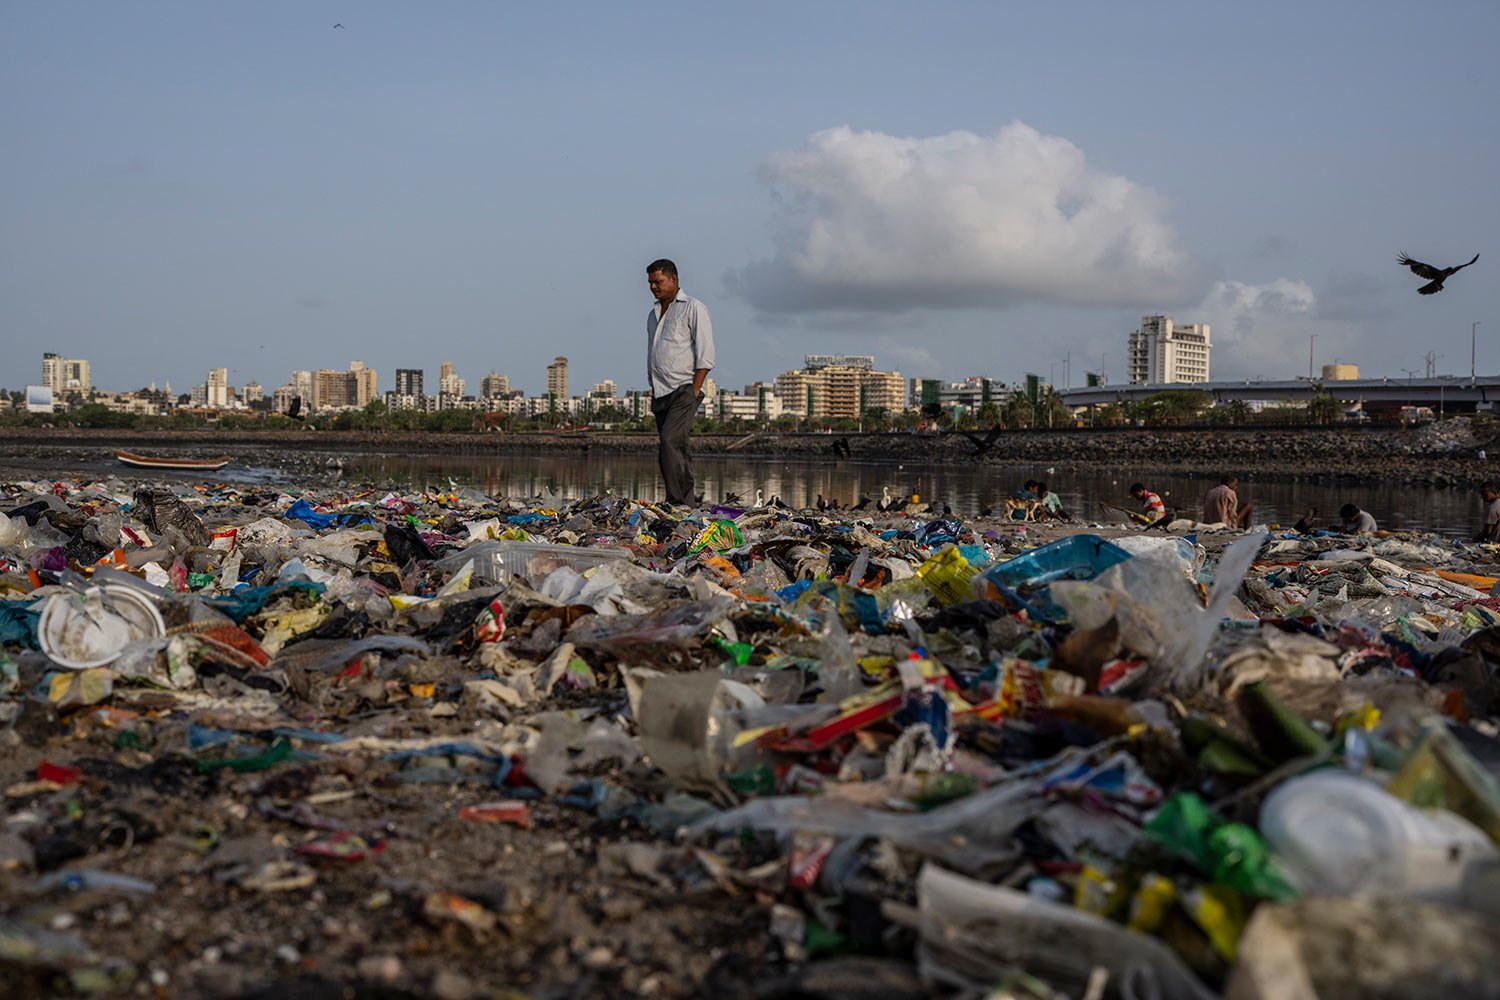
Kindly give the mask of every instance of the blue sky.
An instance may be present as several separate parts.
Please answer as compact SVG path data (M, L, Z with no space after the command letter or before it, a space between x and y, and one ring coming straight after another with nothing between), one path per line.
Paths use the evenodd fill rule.
M647 261L669 255L715 317L720 385L735 386L798 366L803 353L864 352L910 376L1056 376L1101 368L1119 380L1127 335L1148 312L1212 324L1216 377L1305 375L1310 337L1317 362L1354 361L1368 374L1401 376L1436 351L1439 372L1467 373L1471 322L1479 321L1479 369L1500 371L1500 118L1499 5L1490 0L1422 6L1391 3L763 3L754 5L267 2L9 3L0 7L0 323L6 355L0 386L38 381L43 349L91 360L96 384L124 389L167 380L183 391L217 365L273 389L295 368L343 367L355 357L378 369L386 390L397 367L436 368L451 359L472 387L492 368L537 393L553 355L569 356L574 392L607 377L642 386ZM1443 267L1487 254L1431 298L1394 259L1400 251Z

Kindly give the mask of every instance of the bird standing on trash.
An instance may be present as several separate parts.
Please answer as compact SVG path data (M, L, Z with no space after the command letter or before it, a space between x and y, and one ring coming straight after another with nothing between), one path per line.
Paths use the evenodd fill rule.
M1418 293L1424 295L1431 295L1443 290L1445 280L1461 270L1475 263L1481 254L1476 253L1470 261L1464 264L1440 269L1428 264L1415 260L1404 254L1398 257L1398 263L1409 268L1412 272L1420 277L1429 279L1429 283L1419 288Z

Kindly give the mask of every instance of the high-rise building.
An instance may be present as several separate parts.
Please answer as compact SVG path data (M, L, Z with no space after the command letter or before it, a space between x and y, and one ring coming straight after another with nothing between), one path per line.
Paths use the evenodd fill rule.
M547 368L547 395L554 400L566 400L568 396L568 358L558 355Z
M903 412L906 408L905 381L899 372L891 371L872 371L867 371L861 382L861 391L860 414L877 410L893 413Z
M806 417L822 415L826 381L813 372L803 369L784 372L776 378L776 393L781 399L784 412Z
M350 364L349 374L353 384L354 406L362 408L378 397L378 378L376 370L366 367L361 360L353 360Z
M400 396L424 396L424 369L405 369L397 368L395 376L395 393Z
M916 410L934 405L948 411L958 406L970 412L976 412L986 404L1001 404L1009 394L1006 384L1000 380L977 376L972 376L961 381L947 382L940 379L913 378L910 383L910 406Z
M351 361L349 370L341 371L322 369L312 374L310 399L304 398L304 407L316 410L362 408L377 397L378 375L376 371L365 366L360 360Z
M87 396L92 387L89 361L82 359L66 359L55 353L43 353L42 368L42 383L51 388L55 397L61 397L70 393L77 393Z
M262 385L257 382L248 382L242 388L240 394L241 398L246 405L252 404L258 402L264 398L264 390Z
M1343 381L1359 379L1359 368L1358 364L1338 363L1323 365L1321 371L1323 381Z
M595 384L588 394L592 397L599 398L615 398L618 394L618 386L614 379L605 379L599 383Z
M511 391L509 376L497 374L493 369L488 374L482 377L480 385L481 389L480 394L481 398L490 399L508 395Z
M783 373L776 379L776 391L784 411L810 417L841 419L858 419L872 409L899 412L905 409L906 383L899 372L876 371L864 364L865 356L808 356L819 360L818 366ZM844 357L858 362L852 365L823 363L823 358Z
M209 371L206 376L204 405L211 408L222 409L227 408L229 401L228 372L227 368L221 367Z
M465 394L466 383L462 378L458 377L451 362L445 361L440 364L439 381L439 394L461 399Z
M296 370L291 373L288 383L278 388L273 394L273 412L285 413L290 410L294 400L301 399L300 408L302 412L310 412L314 407L314 374L307 370Z
M1169 315L1143 316L1140 329L1130 334L1128 344L1128 380L1133 384L1199 383L1209 381L1210 326L1205 323L1177 326Z

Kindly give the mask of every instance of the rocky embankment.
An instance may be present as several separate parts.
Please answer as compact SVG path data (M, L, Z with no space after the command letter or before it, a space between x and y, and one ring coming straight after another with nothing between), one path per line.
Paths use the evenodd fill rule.
M1077 468L1186 472L1214 475L1224 472L1300 481L1397 482L1461 488L1500 475L1500 428L1493 423L1477 427L1466 417L1413 428L1340 427L1291 429L1227 428L1201 429L1136 428L1007 432L982 457L964 434L848 434L851 460L950 463L1043 464ZM189 454L231 453L241 460L290 467L321 464L326 456L353 453L403 453L495 455L549 452L653 453L656 437L651 433L467 434L346 432L312 430L251 432L86 430L0 428L0 464L22 461L29 466L44 465L49 457L70 462L111 461L114 448ZM759 457L833 457L833 442L843 435L809 434L764 434L745 441L745 435L696 435L694 451L706 455L729 453Z

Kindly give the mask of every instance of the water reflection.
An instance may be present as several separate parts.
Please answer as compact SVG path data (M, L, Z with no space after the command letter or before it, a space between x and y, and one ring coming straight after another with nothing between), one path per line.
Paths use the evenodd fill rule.
M717 501L732 491L749 500L759 488L765 497L779 496L791 506L813 506L818 495L846 507L867 496L878 502L885 487L895 496L917 495L939 507L946 501L958 515L971 515L1016 491L1027 478L1044 479L1070 509L1090 519L1113 518L1099 501L1135 509L1126 489L1134 478L1142 480L1188 516L1201 517L1202 497L1216 479L1143 471L1129 475L1058 466L910 463L903 464L801 459L701 457L693 461L697 486L707 499ZM370 480L399 486L474 486L491 495L534 496L546 491L571 497L604 493L659 500L665 493L653 455L487 456L345 455L344 479ZM1389 484L1350 486L1260 481L1241 475L1240 503L1256 503L1256 523L1291 523L1315 506L1319 525L1331 524L1340 505L1351 501L1373 514L1382 528L1428 530L1456 537L1472 536L1479 528L1480 502L1472 492Z

